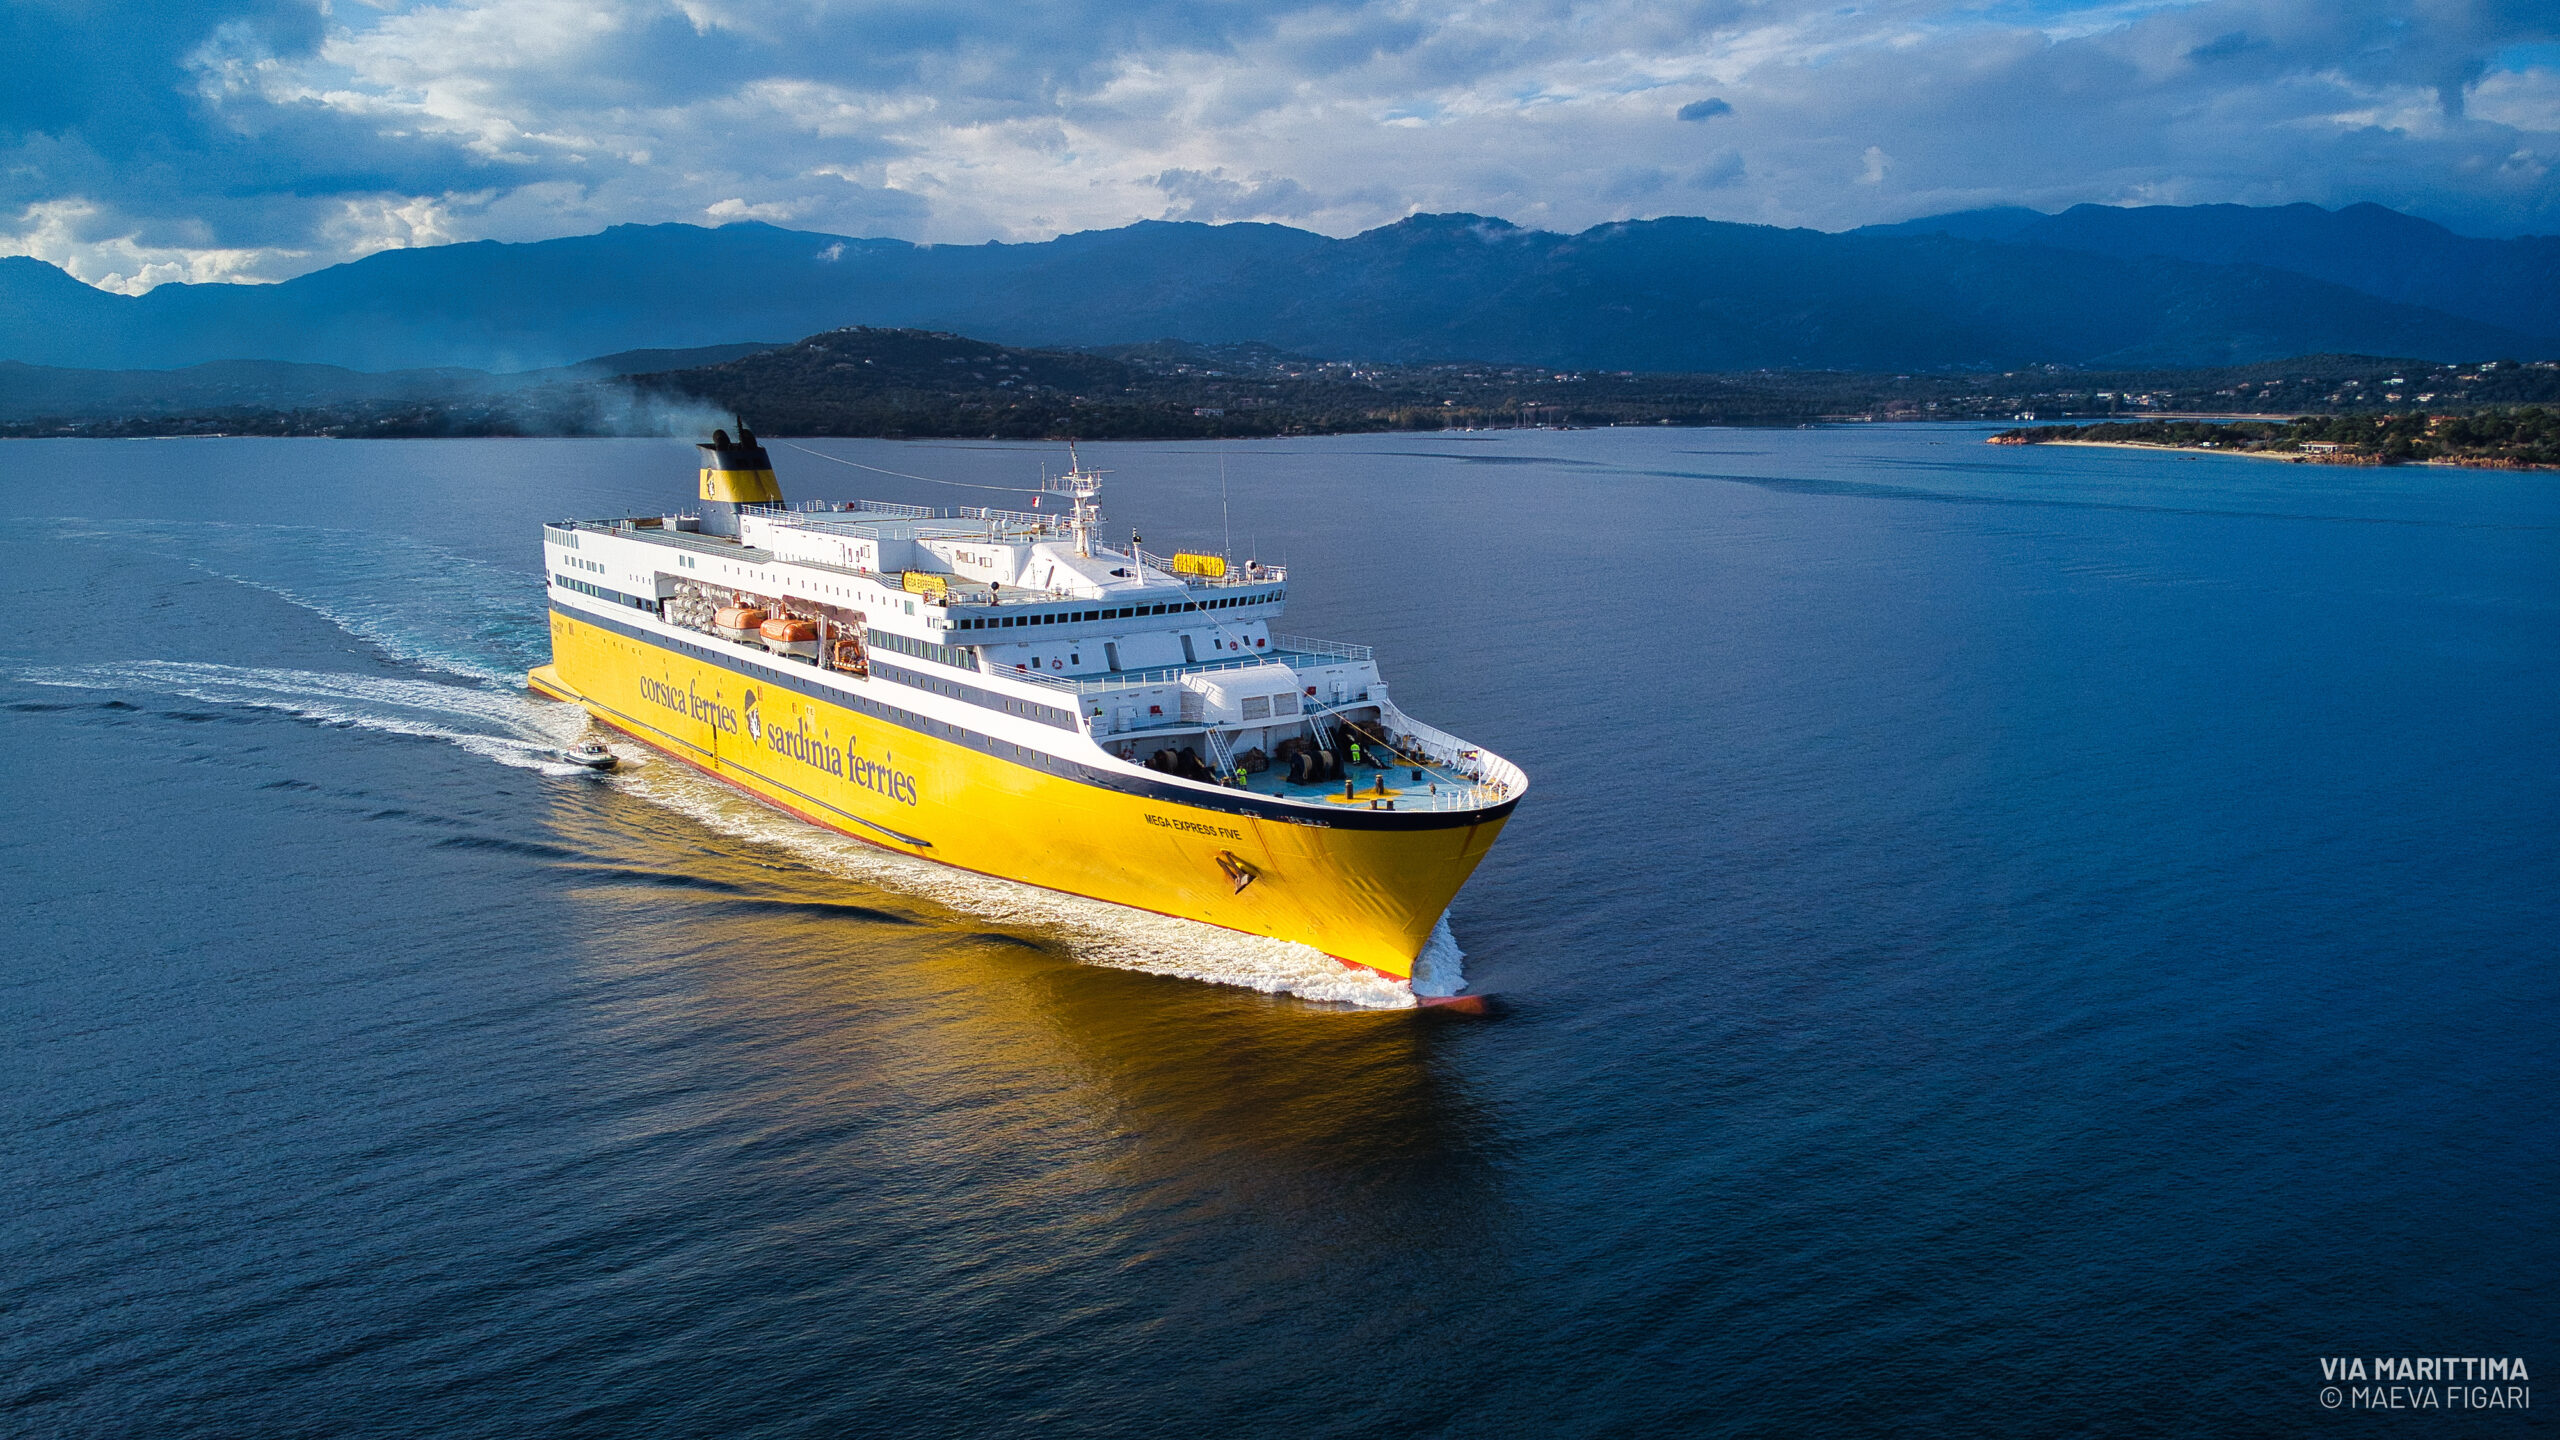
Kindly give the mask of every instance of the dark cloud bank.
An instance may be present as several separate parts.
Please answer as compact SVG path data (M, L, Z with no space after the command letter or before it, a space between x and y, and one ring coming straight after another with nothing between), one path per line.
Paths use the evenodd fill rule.
M174 280L281 279L386 248L589 233L619 222L762 220L811 231L945 242L1036 239L1148 218L1283 221L1342 237L1418 212L1473 211L1571 233L1617 217L1683 214L1826 229L1997 205L2380 202L2486 236L2560 229L2560 10L2520 0L2210 0L2193 5L1880 5L1505 1L1434 11L1361 4L1069 3L1037 7L815 0L593 0L575 5L442 0L377 7L248 0L189 5L34 0L0 9L0 43L23 63L0 97L0 251L34 255L124 292Z

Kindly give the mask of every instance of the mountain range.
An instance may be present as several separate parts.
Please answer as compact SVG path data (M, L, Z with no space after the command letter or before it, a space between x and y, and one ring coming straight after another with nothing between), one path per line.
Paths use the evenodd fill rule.
M2372 204L2331 211L2300 205L1977 210L1839 234L1683 218L1619 222L1564 236L1474 215L1421 215L1341 240L1280 225L1147 222L1032 244L924 245L743 225L621 225L591 236L518 244L487 242L388 251L272 285L165 285L136 298L100 291L30 257L0 259L0 359L50 366L162 369L239 359L332 365L360 371L455 367L512 372L559 366L608 351L709 346L859 325L940 328L1023 346L1094 347L1174 337L1207 344L1258 342L1309 355L1407 364L1457 360L1632 371L1912 370L2233 365L2322 351L2448 360L2560 357L2560 238L2473 239Z

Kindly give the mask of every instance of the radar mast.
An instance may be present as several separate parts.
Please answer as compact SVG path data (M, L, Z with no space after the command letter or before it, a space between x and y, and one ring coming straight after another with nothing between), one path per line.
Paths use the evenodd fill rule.
M1107 472L1083 469L1072 441L1070 445L1070 469L1064 475L1050 478L1042 484L1045 491L1066 496L1071 500L1069 523L1079 557L1091 558L1093 537L1101 517L1098 501L1101 478Z

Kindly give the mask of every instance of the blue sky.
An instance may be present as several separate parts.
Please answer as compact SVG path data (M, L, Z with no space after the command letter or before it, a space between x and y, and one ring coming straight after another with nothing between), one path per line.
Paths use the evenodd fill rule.
M1099 0L256 0L180 5L108 0L0 0L0 41L20 63L0 102L0 253L35 254L103 287L131 291L169 280L278 279L394 246L586 233L619 222L764 220L800 228L938 242L1028 240L1144 219L1271 220L1344 235L1420 211L1467 210L1559 230L1666 213L1832 229L1989 204L2382 202L2479 235L2560 232L2560 4L2540 0L2200 0L2196 3L1798 3L1794 0L1454 0L1436 4Z

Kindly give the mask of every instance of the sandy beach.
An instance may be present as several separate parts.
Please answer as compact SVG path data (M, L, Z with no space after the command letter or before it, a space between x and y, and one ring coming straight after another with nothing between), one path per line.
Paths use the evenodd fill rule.
M2358 455L2318 454L2197 447L2133 441L2057 440L2028 442L1994 439L1985 440L1987 444L2061 446L2177 452L2200 456L2215 455L2305 464L2377 468L2384 464L2378 458ZM2421 461L2404 461L2399 464L2447 468L2517 470L2552 470L2560 467L2455 458L2434 458Z

